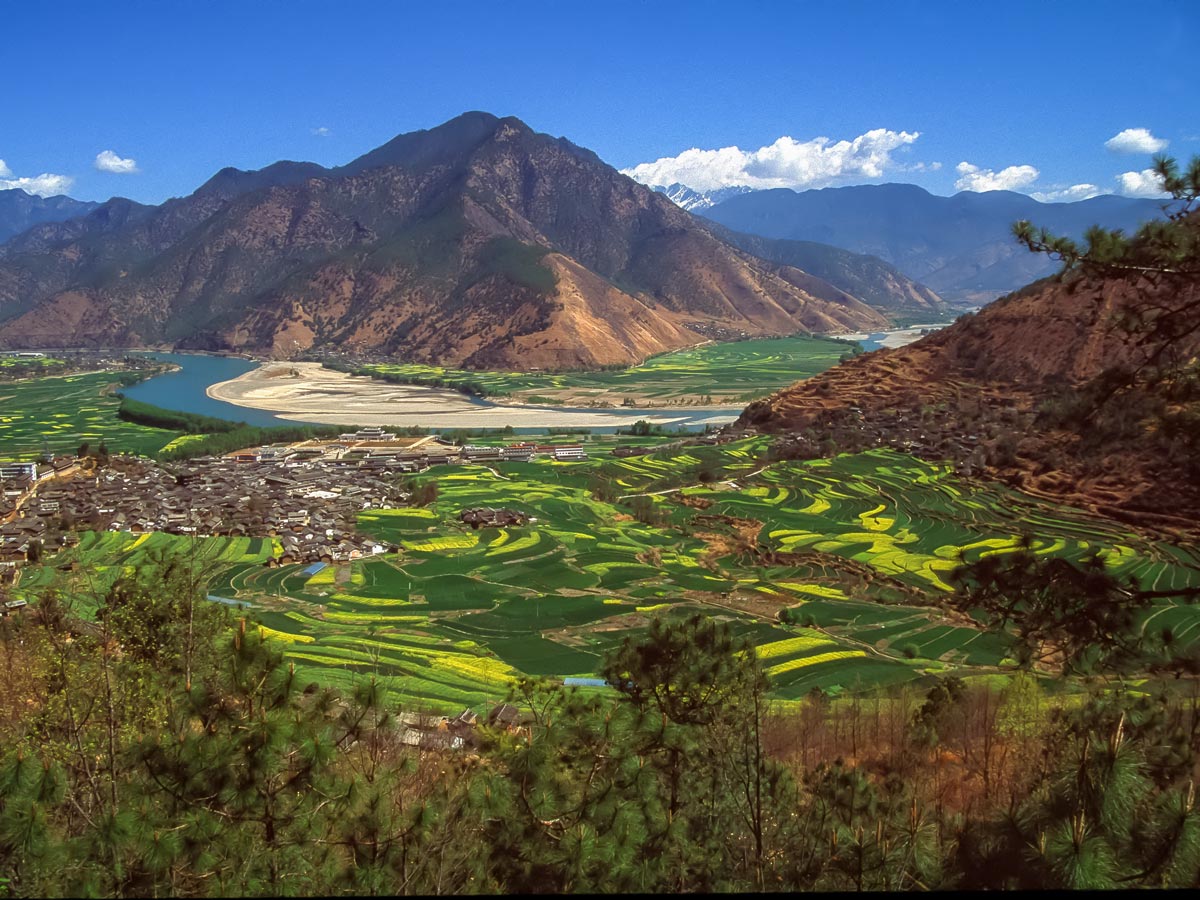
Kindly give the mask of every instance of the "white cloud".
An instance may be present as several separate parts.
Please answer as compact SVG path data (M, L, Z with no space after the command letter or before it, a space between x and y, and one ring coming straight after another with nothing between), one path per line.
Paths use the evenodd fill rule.
M1162 181L1153 169L1146 169L1139 171L1132 171L1123 173L1117 176L1116 180L1120 186L1121 193L1127 196L1140 197L1164 197L1168 195L1162 190Z
M887 169L901 168L892 157L893 152L916 141L920 133L875 128L851 140L834 141L824 136L801 142L785 135L772 144L753 151L745 151L735 146L710 150L692 148L677 155L623 169L623 173L644 184L664 186L679 182L700 192L744 185L755 189L820 187L841 178L880 178Z
M323 137L327 137L331 135L331 129L325 126L321 126L312 129L311 132L314 136Z
M1096 185L1087 183L1083 183L1065 187L1054 186L1044 191L1034 191L1030 196L1041 202L1071 202L1089 199L1103 193L1102 189Z
M0 178L0 190L15 189L21 189L31 194L48 197L67 193L75 180L68 176L44 173L33 177L7 178Z
M1148 128L1130 128L1120 132L1105 142L1105 147L1112 152L1130 154L1153 154L1161 151L1169 145L1167 140L1154 137Z
M1032 184L1040 174L1038 169L1030 165L1010 166L997 172L989 169L984 169L964 161L955 166L960 177L955 181L955 189L963 191L983 192L1001 190L1017 191Z
M3 159L0 159L0 178L9 177L13 174Z
M134 174L139 172L135 159L130 158L123 158L111 150L105 150L96 155L94 167L99 171L115 174Z

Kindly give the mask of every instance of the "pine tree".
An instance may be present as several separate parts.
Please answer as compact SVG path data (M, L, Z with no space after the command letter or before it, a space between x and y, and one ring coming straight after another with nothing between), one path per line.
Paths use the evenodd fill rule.
M1139 588L1136 580L1124 581L1108 573L1103 556L1096 553L1080 566L1060 557L1039 557L1028 540L1023 548L1010 553L989 555L955 570L950 577L957 590L950 603L962 612L981 612L995 631L1015 630L1022 661L1028 665L1057 661L1064 673L1075 672L1097 660L1114 666L1140 658L1140 636L1134 627L1137 612L1151 602L1151 595Z
M1136 352L1131 355L1132 363L1107 369L1082 392L1084 415L1093 431L1109 418L1127 417L1133 409L1152 413L1165 437L1183 446L1184 459L1194 459L1200 449L1200 414L1184 405L1200 400L1200 373L1195 355L1200 347L1200 205L1200 156L1193 157L1185 170L1173 159L1159 154L1152 164L1164 192L1173 198L1163 206L1165 217L1145 223L1132 235L1095 226L1086 231L1083 244L1021 220L1013 225L1015 238L1033 252L1045 253L1063 262L1058 278L1125 279L1133 288L1136 299L1125 307L1115 325ZM1122 403L1113 402L1132 393L1135 399Z

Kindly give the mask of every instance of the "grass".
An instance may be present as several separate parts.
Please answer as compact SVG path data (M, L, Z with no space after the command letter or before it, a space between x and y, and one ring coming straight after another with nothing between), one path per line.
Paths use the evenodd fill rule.
M206 580L209 594L234 599L240 592L235 585L237 576L248 569L258 570L274 550L270 539L242 537L232 538L199 538L161 533L135 534L115 532L80 532L80 543L55 555L51 565L33 566L23 569L18 595L34 599L41 591L55 586L73 599L77 612L89 616L112 584L124 574L131 574L163 557L172 556L186 558Z

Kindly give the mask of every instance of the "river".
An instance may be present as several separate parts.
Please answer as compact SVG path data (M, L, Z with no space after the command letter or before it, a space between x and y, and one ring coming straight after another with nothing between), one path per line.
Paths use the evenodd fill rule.
M914 325L906 328L874 333L857 333L836 335L840 338L857 341L865 352L886 348L893 349L905 346L918 340L925 334L944 328L949 323L931 323L923 325Z
M213 385L230 381L258 368L260 363L242 358L180 353L152 352L144 355L176 365L179 369L155 377L124 390L125 396L167 409L210 416L257 426L279 426L307 420L292 411L284 418L271 411L227 402L210 396L207 390ZM459 412L441 422L436 411L422 414L420 424L434 429L503 427L504 412L511 409L517 421L538 410L554 420L551 426L515 427L514 432L532 434L545 432L548 428L585 427L595 433L610 433L644 418L661 422L665 427L701 430L707 425L723 424L734 420L741 409L734 407L687 410L676 407L627 409L603 409L521 405L512 407L472 398L471 405L479 409L478 424ZM437 390L414 387L410 390L437 395ZM379 425L368 416L359 425ZM469 398L456 396L454 400L466 402Z
M214 417L264 427L291 424L269 412L239 406L209 397L206 392L210 385L235 378L257 368L258 362L241 358L195 354L149 352L142 355L176 365L178 369L149 379L122 391L125 396L166 409Z

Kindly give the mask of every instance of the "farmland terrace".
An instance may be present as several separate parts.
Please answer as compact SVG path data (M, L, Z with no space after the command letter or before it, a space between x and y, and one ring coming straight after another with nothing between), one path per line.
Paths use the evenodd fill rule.
M756 645L778 702L797 700L815 688L831 693L931 679L950 670L966 677L994 677L1014 668L1011 638L948 608L949 574L960 562L1016 550L1029 532L1036 553L1079 561L1100 550L1110 572L1159 591L1200 585L1200 560L1194 550L1146 538L1117 523L1008 489L959 478L951 467L883 449L812 460L780 459L771 439L759 436L718 443L677 443L638 456L466 460L406 477L430 502L420 507L380 498L351 516L360 540L401 549L313 568L306 560L269 567L280 556L279 537L177 535L87 531L44 563L25 567L17 595L32 600L55 585L92 597L131 567L151 565L155 554L188 553L196 562L212 595L251 605L251 614L310 679L341 687L374 672L396 700L449 712L486 708L503 697L517 676L595 677L607 650L645 631L654 617L677 618L697 611L726 622ZM1200 641L1200 608L1164 596L1143 613L1138 625L1148 637L1170 630L1173 652L1186 654ZM234 495L234 486L215 487L223 476L265 479L268 468L208 461L195 470L214 474L214 494ZM517 512L511 524L463 523L462 511L482 508ZM339 482L325 471L322 489ZM310 503L290 493L287 503ZM147 483L146 495L164 489Z
M569 372L524 371L520 372L474 371L414 363L398 363L344 354L321 358L326 368L398 383L442 387L469 394L529 403L600 408L628 406L656 407L723 404L739 405L831 368L842 358L860 350L854 341L809 335L741 341L745 336L723 335L727 343L708 343L694 348L654 356L636 366L599 371Z
M71 531L156 532L179 535L277 537L276 563L337 562L385 552L386 546L355 531L356 518L361 511L403 504L411 496L397 485L400 477L435 464L523 460L545 455L555 459L587 459L587 451L575 444L456 445L436 437L397 437L377 429L362 429L335 441L313 440L236 451L223 457L202 457L185 463L161 464L140 457L114 456L99 465L95 458L56 457L52 462L0 464L0 552L9 564L26 560L33 540L52 552L73 544Z
M147 376L162 370L164 366L155 360L143 356L131 355L118 351L89 351L68 350L55 352L15 351L0 353L0 383L19 381L30 379L102 371L110 372L125 371L135 371Z

